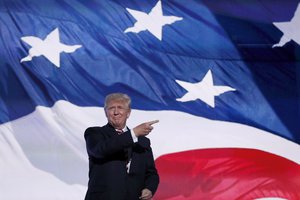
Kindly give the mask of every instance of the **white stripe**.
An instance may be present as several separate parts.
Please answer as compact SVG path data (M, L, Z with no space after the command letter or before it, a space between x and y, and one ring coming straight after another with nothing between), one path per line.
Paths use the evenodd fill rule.
M88 168L88 162L83 134L85 129L90 126L101 126L107 123L102 107L79 107L64 101L59 101L51 108L39 107L31 114L0 126L0 163L6 163L0 166L0 192L2 199L22 199L26 196L32 200L39 200L47 194L48 199L78 200L83 199L87 184ZM233 147L258 149L282 156L300 164L300 145L258 129L240 124L210 120L176 111L145 111L133 110L127 124L132 128L142 122L159 119L160 123L153 125L154 129L149 136L151 140L153 151L156 158L164 154L194 149ZM21 192L13 192L14 188L22 188Z
M170 111L155 111L157 112L134 111L132 114L132 118L137 118L139 122L141 122L156 119L160 119L159 123L154 125L154 129L150 135L154 153L156 157L165 154L195 149L216 148L231 147L256 149L272 153L286 158L300 164L300 159L299 155L300 151L300 145L260 129L245 125L236 123L210 120L205 118L195 116L180 112Z

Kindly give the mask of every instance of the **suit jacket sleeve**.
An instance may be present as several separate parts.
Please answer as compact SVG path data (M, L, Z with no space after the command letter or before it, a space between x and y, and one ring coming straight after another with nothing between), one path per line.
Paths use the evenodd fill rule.
M86 144L88 155L99 159L103 159L127 147L132 146L133 142L130 131L128 131L122 134L123 135L118 135L113 128L108 127L103 126L105 127L91 127L86 130L84 136L85 136Z
M150 140L148 139L147 138L148 145L146 146L148 146L146 150L147 158L147 168L146 173L145 188L149 189L153 194L154 195L158 187L159 181L159 176L156 168L155 165L153 154L150 144Z

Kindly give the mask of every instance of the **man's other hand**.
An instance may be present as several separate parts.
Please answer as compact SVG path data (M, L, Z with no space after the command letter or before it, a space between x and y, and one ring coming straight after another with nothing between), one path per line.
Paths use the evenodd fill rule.
M139 199L144 200L150 200L152 197L152 193L149 189L145 188L146 189L143 189L140 197L139 198Z

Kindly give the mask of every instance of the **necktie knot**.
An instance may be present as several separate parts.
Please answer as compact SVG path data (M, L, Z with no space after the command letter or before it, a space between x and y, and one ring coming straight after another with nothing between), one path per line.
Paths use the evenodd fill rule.
M117 129L116 132L117 130L118 135L120 135L125 131Z

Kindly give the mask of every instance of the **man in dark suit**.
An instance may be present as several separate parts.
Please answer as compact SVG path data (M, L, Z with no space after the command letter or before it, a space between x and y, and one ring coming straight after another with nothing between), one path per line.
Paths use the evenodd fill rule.
M128 95L121 93L113 93L106 97L104 106L105 112L108 122L104 127L90 127L85 132L85 136L87 151L89 158L89 178L88 189L85 200L136 200L140 199L147 200L151 199L156 191L159 183L159 177L155 165L151 147L150 146L150 140L144 136L149 134L153 128L153 124L158 122L158 120L142 123L131 130L125 125L131 111L131 100Z

